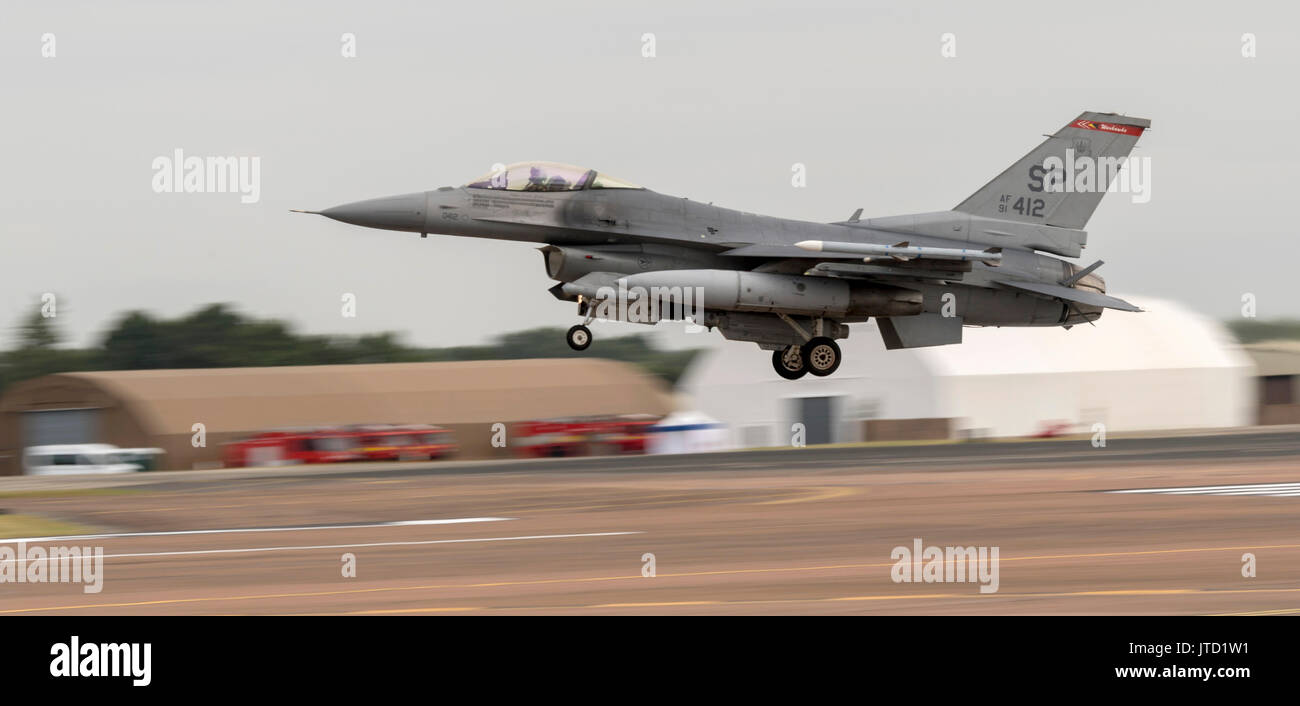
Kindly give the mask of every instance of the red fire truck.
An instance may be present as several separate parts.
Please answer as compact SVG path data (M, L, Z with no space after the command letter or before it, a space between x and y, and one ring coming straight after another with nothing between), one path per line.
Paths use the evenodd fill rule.
M250 438L227 444L224 450L224 464L228 467L261 466L343 462L361 460L365 458L357 448L355 433L342 430L312 429L279 430L260 433Z
M454 454L458 449L451 432L444 428L426 425L368 425L352 429L357 433L358 449L366 460L392 460L397 461L434 460Z
M225 445L224 462L227 467L264 466L321 463L336 463L367 460L434 460L455 454L457 446L449 429L428 425L362 425L364 426L278 430L259 433L247 439Z
M516 423L512 431L513 445L519 456L529 458L627 454L645 454L647 429L655 423L655 417L635 416L561 418Z

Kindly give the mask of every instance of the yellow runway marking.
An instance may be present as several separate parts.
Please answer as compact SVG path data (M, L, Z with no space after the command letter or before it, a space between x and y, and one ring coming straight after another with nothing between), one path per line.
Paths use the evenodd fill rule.
M913 600L937 598L954 598L969 597L971 594L920 594L918 595L878 595L852 596L824 599L820 599L827 601L864 601L887 600Z
M1290 608L1286 609L1265 610L1244 612L1216 614L1218 616L1253 616L1276 615L1287 615L1300 613L1300 608Z
M615 508L632 510L650 506L730 502L751 499L756 495L781 495L785 491L763 491L739 495L709 496L691 496L681 493L667 493L674 499L645 501L645 497L660 497L656 495L629 497L627 501L593 505L571 506L559 506L541 505L517 507L508 506L504 513L522 514L528 512L568 512ZM416 498L426 496L410 496Z
M1251 593L1300 593L1300 588L1279 588L1275 589L1176 589L1150 590L1144 589L1062 592L1047 592L979 594L977 590L970 593L923 594L909 595L883 594L821 598L799 598L733 601L690 601L643 603L613 603L566 607L561 609L628 607L753 604L762 603L802 603L862 601L917 600L948 598L973 598L978 599L1068 597L1182 595L1221 595ZM644 578L637 576L602 577L479 584L432 585L295 593L167 599L151 601L74 605L2 610L0 614L120 607L135 607L152 605L287 598L313 597L381 592L485 587L553 583L570 583ZM441 609L394 609L390 612L436 611ZM1256 614L1300 612L1300 608L1280 611L1261 611ZM446 610L468 611L488 608L458 607ZM515 607L503 610L523 610L528 609ZM1231 615L1248 615L1253 613L1240 613Z
M901 601L964 598L999 598L1076 597L1105 595L1138 596L1165 594L1198 594L1272 592L1294 592L1300 589L1248 589L1225 591L1209 589L1187 589L1153 590L1134 589L1129 590L1066 592L981 594L971 593L920 594L912 595L868 595L820 598L753 599L610 603L565 606L559 605L484 607L480 608L455 608L447 610L461 611L476 610L502 612L542 610L576 611L589 609L712 606L737 606L771 604L882 601ZM381 613L437 612L442 609L430 608L412 608L361 612L348 614ZM1224 614L1229 615L1267 615L1297 613L1300 609L1281 609L1283 610Z
M783 498L790 490L763 490L737 495L710 496L706 493L674 492L632 496L625 501L581 506L557 506L547 503L509 507L501 512L569 512L616 508L634 509L648 506L686 504L709 502L729 502L775 496L776 500L759 500L755 504L781 504L819 501L856 494L857 488L815 488L811 496ZM254 504L260 507L306 505L320 502L315 498L263 498L256 501L234 504L196 506L204 510L244 508ZM121 508L87 511L86 515L141 513L190 509L184 506L161 508ZM449 497L444 490L426 493L417 493L401 496L406 500ZM372 501L372 496L361 495L353 497L332 497L331 502L345 504ZM381 480L360 481L360 484L396 484L407 483L415 479L385 479ZM84 503L84 498L60 498L48 504L68 502ZM174 497L178 492L136 496L139 498ZM494 497L484 502L499 502ZM660 500L647 500L647 498L671 498Z
M179 507L165 507L161 508L122 509L101 510L84 512L83 514L89 515L110 514L142 513L166 511L174 511L188 508Z
M710 496L706 492L697 494L677 492L630 496L626 501L590 505L558 506L548 503L519 506L508 506L502 513L545 512L569 512L617 508L634 509L650 506L743 501L754 497L777 496L777 500L764 500L753 503L758 505L810 502L851 495L859 491L853 488L818 489L812 496L789 498L779 497L791 491L779 490L767 490L735 495ZM267 499L256 502L260 506L300 505L317 502L317 499ZM448 498L446 491L405 495L402 499ZM345 503L368 501L369 497L335 498L336 502ZM203 509L223 509L247 507L240 505L203 506ZM132 509L100 511L107 513L130 513ZM368 483L401 483L406 481L381 480ZM650 498L669 498L656 500Z
M858 493L860 489L849 487L815 487L810 489L812 492L802 497L765 501L755 503L759 505L773 505L792 504L808 502L816 502L851 496Z
M676 602L654 602L632 603L613 603L592 605L587 607L598 608L650 607L677 606L710 605L723 604L723 601L678 601Z
M824 598L764 599L665 602L653 603L617 603L564 607L559 609L573 610L578 609L656 607L705 605L724 605L728 606L781 603L811 603L873 601L897 601L962 598L999 598L1077 597L1107 595L1116 596L1139 596L1165 594L1187 594L1208 595L1227 593L1298 592L1300 588L1292 589L1251 589L1229 590L1198 589L1089 591L1054 593L1000 593L994 594L956 593L903 595L865 595ZM1241 613L1228 615L1279 614L1300 612L1300 609L1287 609L1278 611L1261 611L1257 613ZM557 607L551 606L511 607L491 609L501 611L518 611Z
M422 608L388 609L356 611L347 614L354 615L372 615L387 614L410 613L429 613L460 612L482 610L484 608L474 607L448 607L444 608Z
M492 582L468 584L443 584L293 593L183 598L150 601L72 605L0 610L0 614L195 603L202 602L259 600L283 598L305 598L326 596L419 590L464 589L535 585L574 584L611 581L645 580L640 574L610 576ZM893 567L897 562L882 562L793 567L779 567L688 572L659 574L658 578L684 578L708 576L804 572L850 569ZM1025 561L1055 559L1153 555L1193 552L1230 551L1290 548L1300 548L1298 544L1280 545L1218 547L1079 554L1048 555L1004 558L1000 561ZM1219 593L1300 592L1300 588L1292 589L1229 589L1221 590L1179 589L1136 591L1091 591L1066 593L1010 594L976 594L972 595L1020 597L1047 596L1128 595L1171 593ZM835 600L866 600L866 598L849 598Z
M1091 558L1188 553L1216 551L1231 551L1253 549L1291 549L1300 548L1300 544L1276 545L1189 548L1181 549L1149 550L1122 552L1111 552L1076 554L1046 555L1001 558L1000 561L1014 561L1064 559Z
M1151 589L1141 590L1137 589L1127 590L1122 589L1118 590L1109 590L1087 591L1053 594L1046 595L1079 596L1134 595L1161 595L1195 593L1204 592L1204 589Z
M235 504L233 505L217 505L185 506L154 508L128 508L86 511L80 514L92 515L101 514L121 514L142 513L164 511L176 511L198 509L206 510L221 509L247 508L249 504ZM272 505L277 503L257 503L260 505Z

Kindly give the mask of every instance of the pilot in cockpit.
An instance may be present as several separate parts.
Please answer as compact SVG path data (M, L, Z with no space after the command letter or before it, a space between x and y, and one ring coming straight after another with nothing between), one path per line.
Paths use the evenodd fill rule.
M536 166L531 166L529 179L524 191L562 191L567 188L568 182L559 174L548 175L542 167Z

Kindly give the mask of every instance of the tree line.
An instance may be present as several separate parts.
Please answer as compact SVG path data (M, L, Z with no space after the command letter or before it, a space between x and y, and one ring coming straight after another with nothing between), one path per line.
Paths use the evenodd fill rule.
M405 345L399 333L387 332L355 336L298 334L286 321L257 319L241 314L228 304L216 303L170 320L142 311L130 311L116 321L97 344L87 348L61 348L62 336L53 317L44 317L38 307L20 321L12 348L0 352L0 393L14 383L52 373L77 371L384 363L569 357L580 356L565 345L562 328L544 327L504 334L484 345L426 348ZM699 350L668 351L658 349L647 334L636 334L601 339L597 356L634 364L674 385ZM1243 344L1266 340L1300 340L1300 320L1286 319L1265 320L1237 319L1226 324Z
M484 345L426 348L404 345L399 334L391 332L355 336L298 334L287 321L255 319L242 314L227 304L211 304L171 320L136 310L119 317L98 343L88 348L61 348L62 336L53 317L46 317L37 309L20 321L12 348L0 353L0 393L11 384L48 374L77 371L384 363L571 357L582 355L571 350L564 341L564 329L545 327L504 334ZM597 357L632 363L674 385L698 350L660 351L646 333L601 339Z

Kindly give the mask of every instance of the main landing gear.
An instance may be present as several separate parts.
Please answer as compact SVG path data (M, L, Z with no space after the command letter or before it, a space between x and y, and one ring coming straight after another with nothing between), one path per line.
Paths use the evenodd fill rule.
M781 377L791 380L799 379L808 373L820 377L829 376L837 370L842 360L841 349L832 337L823 335L826 328L826 321L821 318L814 319L814 328L811 333L807 331L791 317L783 313L777 313L778 317L787 324L806 342L801 345L791 345L773 352L772 361L774 369ZM831 327L836 326L835 322L831 322Z
M801 353L809 372L816 376L829 376L837 370L842 360L840 347L834 340L828 337L814 337L802 346Z
M830 375L838 369L842 359L841 350L837 343L829 337L819 336L812 338L801 346L792 345L772 352L772 363L777 374L786 379L796 380L808 373L821 377Z
M775 370L781 377L790 380L795 380L804 376L808 371L803 358L800 346L789 346L784 349L780 349L772 351L772 363Z

